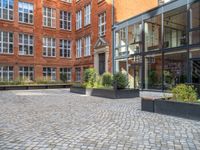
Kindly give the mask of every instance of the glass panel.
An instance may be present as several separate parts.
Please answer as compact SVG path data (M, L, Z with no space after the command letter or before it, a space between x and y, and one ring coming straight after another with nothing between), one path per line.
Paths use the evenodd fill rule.
M182 52L178 52L166 53L164 56L164 85L165 89L170 89L177 84L181 83L185 83L187 80L187 55L186 51L180 51Z
M200 2L197 2L191 5L191 28L193 28L200 27Z
M179 8L172 11L168 12L164 14L164 48L169 48L182 46L186 45L186 38L187 18L186 20L187 15L186 10L186 6Z
M196 30L198 31L193 31L189 33L189 43L190 45L195 44L200 44L200 30Z
M127 63L126 59L119 59L121 60L116 60L116 72L128 73L127 72Z
M129 54L141 53L139 52L141 52L141 48L142 42L141 44L142 38L142 25L141 23L137 23L137 24L132 25L128 27L128 42L129 46L128 50Z
M160 15L155 17L154 17L145 21L145 51L149 51L162 49L161 48L161 43L160 45L161 41L161 17Z
M158 54L149 55L145 56L145 88L148 89L156 89L161 90L162 88L162 56L160 53Z

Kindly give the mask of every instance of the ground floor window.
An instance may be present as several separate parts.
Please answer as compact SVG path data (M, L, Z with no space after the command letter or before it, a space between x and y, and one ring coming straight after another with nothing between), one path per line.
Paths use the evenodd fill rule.
M30 80L33 81L34 79L34 68L32 67L26 67L22 66L24 67L19 67L19 75L20 79L26 80Z
M81 68L76 68L75 70L76 80L77 82L81 81Z
M145 58L145 62L144 60L145 66L144 70L145 76L145 89L162 89L162 54L160 53L155 53L157 54L146 55Z
M163 71L164 77L164 88L166 89L170 89L176 85L182 83L186 83L187 81L187 55L186 51L180 51L178 52L169 52L164 54L164 73Z
M66 81L71 81L71 70L73 69L69 68L60 68L60 79L65 82Z
M56 68L46 67L44 67L43 70L43 76L45 80L49 80L54 81L56 80Z
M0 66L0 81L12 81L13 79L13 67L11 66Z

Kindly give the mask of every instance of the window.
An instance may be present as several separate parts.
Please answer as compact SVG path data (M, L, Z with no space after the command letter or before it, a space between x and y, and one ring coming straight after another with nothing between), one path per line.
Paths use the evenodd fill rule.
M67 40L60 40L60 55L61 57L70 58L71 56L71 41Z
M81 10L77 12L76 15L76 30L79 30L82 26L82 11Z
M76 80L77 82L81 81L81 68L76 68L75 70Z
M92 37L88 36L85 38L84 49L84 56L89 56L91 53L91 38Z
M61 0L61 1L69 3L72 3L72 0Z
M106 13L105 12L99 15L99 36L104 36L106 31Z
M33 4L31 3L23 2L19 2L18 5L19 9L18 7L19 15L19 22L27 23L32 24L33 22Z
M161 15L157 16L156 16L145 21L145 51L153 51L161 49L161 43L160 45L161 41Z
M122 56L126 55L127 51L126 46L127 40L126 36L127 38L126 34L127 36L126 32L126 28L124 28L120 29L120 30L116 32L116 56Z
M13 33L9 32L0 31L0 54L12 54L13 52Z
M71 81L71 70L73 69L69 68L60 68L60 79L65 82L66 81Z
M91 22L91 5L90 4L86 6L85 7L85 13L84 24L85 26L90 24Z
M200 2L196 2L192 4L191 7L190 12L191 24L191 28L196 28L200 27Z
M82 56L82 40L80 39L76 41L76 57L79 58Z
M43 10L43 26L55 28L56 26L56 9L55 9L44 7Z
M56 68L46 67L44 67L43 70L43 76L45 80L49 80L54 81L56 80Z
M186 15L187 17L187 10L186 6L184 6L166 13L164 15L164 48L170 48L183 46L187 44L186 36L187 22Z
M34 40L32 35L24 34L19 34L19 55L33 55L33 50Z
M13 20L13 16L14 2L13 0L0 0L0 19L11 20Z
M19 75L20 79L27 80L32 80L33 82L34 78L34 68L32 67L26 67L24 66L22 67L23 66L19 67Z
M52 38L44 37L43 40L43 56L55 57L56 55L56 43L54 38Z
M69 30L70 32L71 28L71 13L64 11L60 11L60 28L65 30Z
M0 66L0 81L12 81L13 79L13 67L11 66Z

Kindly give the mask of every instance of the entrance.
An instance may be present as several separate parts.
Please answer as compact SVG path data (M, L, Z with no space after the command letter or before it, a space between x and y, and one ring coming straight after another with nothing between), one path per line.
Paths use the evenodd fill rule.
M191 62L191 82L194 84L200 84L200 59L192 59Z
M141 81L142 73L141 64L131 64L133 65L129 66L129 76L130 88L139 89L141 88Z
M99 56L99 74L102 75L105 71L105 53L100 53Z

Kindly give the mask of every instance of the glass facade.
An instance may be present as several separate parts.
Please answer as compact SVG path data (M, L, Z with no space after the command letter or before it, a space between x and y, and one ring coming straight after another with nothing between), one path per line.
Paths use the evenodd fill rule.
M129 81L129 88L153 90L168 90L180 83L187 83L200 84L200 1L195 1L192 3L187 3L171 10L169 5L173 5L173 3L167 4L149 12L142 14L133 18L122 23L123 25L115 29L114 52L114 72L120 72L126 73Z

